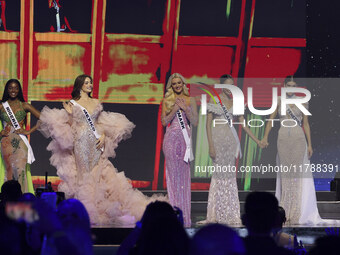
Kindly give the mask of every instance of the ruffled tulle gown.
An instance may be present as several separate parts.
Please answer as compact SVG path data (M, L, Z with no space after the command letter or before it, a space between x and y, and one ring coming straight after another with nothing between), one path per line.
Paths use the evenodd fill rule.
M102 105L99 102L91 117L99 134L105 134L105 143L103 152L95 147L97 140L87 124L85 117L79 106L73 106L72 114L68 114L65 109L51 109L45 106L41 114L40 119L42 123L39 130L47 137L52 137L52 140L46 149L52 152L50 160L51 164L57 168L57 173L62 181L58 187L59 191L65 192L66 198L75 198L81 201L85 206L90 216L91 224L105 225L109 224L120 225L131 225L140 219L148 203L155 200L167 200L163 197L154 197L150 198L145 196L139 191L133 188L128 179L125 177L124 172L118 172L117 170L108 159L108 157L115 157L115 150L121 140L129 138L135 125L131 122L122 114L103 111Z

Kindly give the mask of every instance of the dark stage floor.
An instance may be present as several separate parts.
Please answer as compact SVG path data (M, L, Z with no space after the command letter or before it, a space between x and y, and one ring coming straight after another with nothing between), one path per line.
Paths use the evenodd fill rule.
M107 226L93 226L92 232L95 238L95 245L119 245L130 232L133 226L129 227ZM288 225L284 227L284 232L297 235L298 239L304 243L306 247L311 246L318 237L326 235L326 229L332 227L340 228L340 224L335 225L316 225L312 226L300 225ZM206 218L208 191L192 191L192 227L187 229L188 234L191 236L203 225L198 223ZM320 216L325 219L336 219L340 220L340 201L336 201L336 196L335 192L325 191L318 191L317 193L318 207ZM239 191L239 195L241 208L241 215L243 212L244 202L247 195L251 191ZM231 226L238 232L240 236L247 236L247 230L241 225L239 226ZM143 191L143 193L150 196L155 193L161 193L166 194L166 191ZM273 193L275 191L268 191Z

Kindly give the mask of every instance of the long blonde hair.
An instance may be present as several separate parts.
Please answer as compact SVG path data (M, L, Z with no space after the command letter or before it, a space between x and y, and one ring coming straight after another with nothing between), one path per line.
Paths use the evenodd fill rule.
M189 97L189 92L187 87L186 86L186 82L184 78L181 74L177 73L173 73L169 78L166 87L166 92L164 98L165 100L166 98L165 105L165 112L166 114L170 113L175 103L175 94L172 87L172 80L175 78L179 78L182 80L183 86L183 93L184 95Z

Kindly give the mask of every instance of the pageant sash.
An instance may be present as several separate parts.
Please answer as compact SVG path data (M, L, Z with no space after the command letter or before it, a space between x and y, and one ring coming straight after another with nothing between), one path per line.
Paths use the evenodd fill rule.
M2 104L6 112L6 113L11 121L12 125L16 131L17 130L21 128L21 127L14 114L10 106L7 101L5 102L2 103ZM31 164L35 161L35 157L34 156L33 151L26 136L22 134L19 134L20 137L28 148L28 152L27 163Z
M93 121L90 114L88 112L84 107L79 104L74 100L73 99L69 101L74 105L76 105L80 107L90 128L96 138L99 139L101 137L98 133L96 129ZM102 146L101 151L104 151L104 149Z
M296 121L299 126L302 127L302 121L299 120L293 112L289 106L288 104L287 107L287 112L292 119Z
M232 133L234 137L237 144L237 148L235 154L236 159L238 156L239 155L241 159L242 157L241 149L240 144L240 142L237 133L235 129L231 124L232 119L232 115L231 114L223 103L219 102L219 103L222 108L224 115L224 116L228 123Z
M176 113L178 121L180 125L182 132L186 145L186 150L184 158L184 161L188 163L194 159L193 153L191 149L191 141L189 137L187 129L185 124L184 119L180 110L179 109Z

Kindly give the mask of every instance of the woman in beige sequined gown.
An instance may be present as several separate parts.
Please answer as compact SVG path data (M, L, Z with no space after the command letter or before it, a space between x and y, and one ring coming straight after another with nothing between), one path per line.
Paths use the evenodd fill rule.
M230 171L217 171L218 167L235 167L235 161L239 153L238 142L232 132L232 129L226 124L212 126L213 119L225 119L224 112L220 104L214 104L212 100L207 106L208 113L207 120L207 135L209 147L209 154L212 159L216 171L212 173L208 199L207 214L206 222L212 223L213 222L221 223L231 225L236 225L241 224L240 215L240 207L236 177L236 172ZM232 107L233 101L231 97L231 92L227 89L223 89L223 93L219 95L223 104L227 107L230 116L233 120ZM220 84L234 84L233 78L229 75L223 75L220 80ZM247 126L243 129L258 145L260 142L250 130ZM238 121L243 122L243 116L240 116ZM217 103L219 101L217 97L216 99Z
M37 118L39 119L41 113L30 104L25 102L20 82L15 79L11 79L6 82L2 99L2 103L8 102L8 103L20 125L20 129L15 130L9 117L2 104L0 104L0 119L2 122L4 128L0 131L1 152L5 167L5 173L1 173L2 169L0 169L0 174L1 178L0 183L0 188L4 181L15 179L19 182L23 193L29 192L34 194L34 190L31 176L30 165L28 162L28 148L24 141L20 136L21 135L28 136L37 129L39 125L36 125L29 130L25 129L27 113L29 112Z
M79 75L75 81L72 96L75 102L63 103L65 109L51 109L45 106L40 117L41 123L40 130L45 136L53 138L47 149L52 152L51 164L57 168L57 173L62 181L57 189L64 192L67 198L76 198L84 204L89 214L91 223L105 225L109 224L130 226L140 219L147 205L156 199L166 200L164 197L147 198L138 190L133 188L123 172L118 172L107 157L115 157L115 151L119 142L130 137L135 125L122 114L103 111L103 106L98 100L91 97L93 86L91 77L86 75ZM100 137L97 139L86 120L83 110L80 106L84 107L90 115L96 130Z
M278 151L277 164L291 169L291 171L278 173L277 182L276 194L281 206L286 210L287 224L317 224L322 221L319 215L316 203L316 198L313 177L312 173L304 168L300 172L300 167L309 163L309 159L313 153L311 141L310 129L307 116L302 113L295 105L289 105L286 111L286 115L281 115L281 106L280 101L278 107L269 119L274 119L279 112L280 122L286 119L292 119L292 115L288 114L288 108L303 126L298 124L294 127L286 127L282 125L279 130L277 145ZM268 121L265 132L264 137L261 142L264 146L268 146L268 136L271 129L271 123ZM284 82L284 87L296 87L297 85L293 77L289 75ZM288 97L293 98L297 98L294 93L287 93ZM291 121L285 124L291 126ZM306 104L303 105L307 108Z

